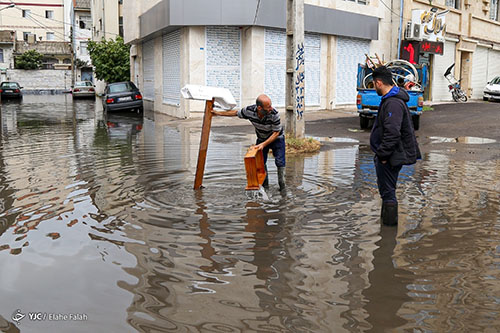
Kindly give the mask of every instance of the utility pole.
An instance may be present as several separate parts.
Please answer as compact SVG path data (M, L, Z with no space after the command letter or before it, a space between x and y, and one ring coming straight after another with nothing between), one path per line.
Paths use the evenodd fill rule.
M305 134L305 122L303 116L305 109L305 60L304 37L304 0L287 0L287 26L286 30L287 40L286 82L286 114L285 129L288 134L296 138L303 138Z

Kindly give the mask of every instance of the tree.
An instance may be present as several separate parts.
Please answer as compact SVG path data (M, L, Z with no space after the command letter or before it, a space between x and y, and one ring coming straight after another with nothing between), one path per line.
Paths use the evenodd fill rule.
M117 36L116 40L106 40L103 38L101 42L89 41L88 48L92 64L95 68L94 72L97 79L102 80L108 83L126 81L130 79L130 46L123 43L123 38Z
M15 68L18 69L26 69L30 70L35 69L40 69L42 65L42 63L43 55L35 50L30 50L25 52L21 55L15 58Z

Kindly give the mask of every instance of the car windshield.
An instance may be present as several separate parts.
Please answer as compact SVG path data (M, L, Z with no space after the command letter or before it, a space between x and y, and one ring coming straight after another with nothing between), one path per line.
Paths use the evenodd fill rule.
M491 84L500 84L500 77L497 77L493 79L490 83Z
M77 87L91 87L93 86L91 82L87 81L83 81L85 82L76 82L75 85Z
M109 86L109 93L115 93L131 91L132 89L132 88L130 84L125 82L125 83L114 84Z
M1 87L4 88L17 88L19 87L17 83L13 82L5 82L1 84Z

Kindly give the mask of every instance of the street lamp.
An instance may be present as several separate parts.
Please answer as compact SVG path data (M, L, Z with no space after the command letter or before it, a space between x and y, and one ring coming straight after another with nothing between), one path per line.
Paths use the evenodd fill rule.
M0 8L0 11L10 8L12 8L16 5L13 3L9 4L9 5L2 8ZM2 21L1 16L0 14L0 26L2 25Z
M0 9L1 12L2 10L14 7L16 5L13 3L5 7L1 8Z

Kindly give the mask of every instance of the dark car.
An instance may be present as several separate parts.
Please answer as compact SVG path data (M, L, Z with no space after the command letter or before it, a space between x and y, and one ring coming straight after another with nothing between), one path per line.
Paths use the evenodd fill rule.
M125 82L112 83L106 86L103 98L103 108L106 112L111 111L133 110L137 110L139 112L143 112L143 103L142 96L139 90L133 82L127 81Z
M21 89L23 88L17 82L13 82L5 81L0 84L0 94L2 99L19 98L17 99L22 98L22 93Z

